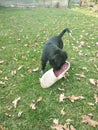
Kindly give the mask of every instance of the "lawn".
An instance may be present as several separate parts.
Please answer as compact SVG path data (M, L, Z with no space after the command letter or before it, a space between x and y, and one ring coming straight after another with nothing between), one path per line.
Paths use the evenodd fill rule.
M6 8L0 8L0 130L52 130L54 127L57 130L70 130L64 127L66 126L73 130L73 126L77 130L98 130L98 14L82 9L50 9L52 8L44 9L28 9ZM71 65L66 78L63 78L57 82L51 87L46 89L41 88L39 81L40 75L40 70L41 66L40 60L43 46L45 42L50 36L59 34L66 27L70 28L74 39L67 34L63 36L64 45L64 49L68 52L69 57L68 60ZM46 69L48 70L51 67L48 65ZM62 129L58 128L61 127Z

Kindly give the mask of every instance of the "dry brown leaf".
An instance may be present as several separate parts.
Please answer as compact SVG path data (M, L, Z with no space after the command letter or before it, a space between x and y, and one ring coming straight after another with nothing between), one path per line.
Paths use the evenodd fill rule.
M0 80L0 85L5 85L5 82L1 81Z
M54 119L53 121L54 125L50 127L53 129L59 130L63 130L62 125L59 124L59 119Z
M94 116L92 115L94 114L90 113L87 115L92 118Z
M0 70L0 74L4 73L2 72L4 71Z
M39 70L38 66L37 68L33 69L33 72L37 72Z
M36 103L40 102L42 99L41 95L37 100Z
M86 123L94 127L96 127L98 124L98 122L93 120L88 116L87 115L83 115L82 118L82 123Z
M98 86L98 80L96 79L91 79L93 78L89 79L90 83L96 86Z
M13 115L6 113L4 114L8 117L12 117Z
M87 67L82 67L82 69L87 71L88 73L89 69L88 71Z
M21 70L23 67L23 65L19 66L17 70Z
M86 103L90 106L94 106L94 104L90 102Z
M67 118L66 122L67 125L71 125L69 124L74 120L68 119Z
M28 70L29 73L32 73L33 70L30 68Z
M0 64L4 63L3 59L2 61L1 59Z
M84 56L83 52L79 52L78 55L80 56Z
M4 129L2 125L0 125L0 130L4 130Z
M5 80L8 81L8 77L4 77Z
M73 51L78 51L79 50L78 47L73 46Z
M74 128L75 127L71 125L70 128L70 130L77 130Z
M18 101L22 98L20 97L17 98L12 102L14 106L14 108L16 108L18 104Z
M66 90L62 88L58 88L58 90L63 91L64 91Z
M51 126L52 129L59 130L76 130L73 126L68 124L67 126L67 124L61 125L63 124L59 124L59 120L58 119L54 119L53 122L54 123L53 126ZM72 121L72 120L71 119L71 121Z
M98 69L97 65L95 64L92 65L97 69Z
M16 70L13 70L11 73L12 76L16 75Z
M82 96L77 96L77 97L73 95L70 97L69 98L71 102L74 102L76 100L82 99L86 99Z
M98 45L98 42L96 42L96 45Z
M36 105L37 104L31 103L30 106L31 109L35 110L36 108L35 104Z
M57 124L59 125L55 125L51 126L51 129L59 130L68 130L64 128L65 129L63 129L63 125Z
M51 125L51 129L62 130L69 130L67 126L66 127L66 123L65 125L59 124L59 120L58 119L54 119L53 122L54 123L52 127Z
M66 99L67 98L63 95L65 94L63 93L61 94L60 94L59 98L59 102L63 102L65 98Z
M96 57L98 57L98 53L96 53Z
M21 117L23 112L21 110L18 114L19 119Z
M96 94L94 96L95 102L96 105L98 102L98 97Z
M82 78L85 78L86 77L83 72L81 73L76 74L74 75L78 76Z
M42 99L41 95L35 102L36 103L31 103L30 105L30 109L31 107L34 111L36 108L37 103L39 103Z
M56 126L57 125L59 124L59 119L54 119L53 122Z
M64 111L64 106L61 111L61 115L65 116L64 115L67 113Z

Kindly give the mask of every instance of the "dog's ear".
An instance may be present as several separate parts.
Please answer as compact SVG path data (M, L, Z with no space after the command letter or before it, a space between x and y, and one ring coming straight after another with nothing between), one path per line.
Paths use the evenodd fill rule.
M50 64L51 63L54 63L55 57L55 55L49 59Z

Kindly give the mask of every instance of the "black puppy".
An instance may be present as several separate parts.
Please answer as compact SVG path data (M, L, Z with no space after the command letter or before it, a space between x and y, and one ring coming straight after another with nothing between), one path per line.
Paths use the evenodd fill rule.
M50 64L54 70L59 70L61 67L65 62L67 58L68 57L66 52L62 50L63 48L63 43L62 39L61 39L65 32L71 33L69 32L71 31L67 28L63 30L58 36L54 36L49 39L44 46L44 47L41 59L42 64L41 73L42 74L44 73L47 61L49 61Z

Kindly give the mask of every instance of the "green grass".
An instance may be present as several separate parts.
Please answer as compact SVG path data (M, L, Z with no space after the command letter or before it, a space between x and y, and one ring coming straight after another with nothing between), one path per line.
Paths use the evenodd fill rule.
M98 79L98 47L96 44L98 41L98 15L87 11L82 9L34 9L0 8L0 61L4 62L0 64L0 124L6 130L51 130L51 127L55 118L58 119L61 124L65 124L67 119L74 120L70 123L78 130L97 130L98 126L94 128L87 124L83 124L81 116L86 114L93 113L93 120L98 121L98 103L95 104L94 94L96 93L98 96L98 87L92 85L89 81L90 78ZM51 87L47 89L42 89L39 82L40 72L40 59L42 51L43 46L45 42L50 36L59 34L65 27L69 27L75 40L74 40L66 33L63 38L64 44L64 48L68 53L69 57L68 60L72 66L71 67L68 72L70 76L65 79L62 79L56 83ZM78 100L72 103L68 100L64 100L61 104L59 101L59 97L61 93L64 93L66 97L74 95L77 96L83 96L86 98L83 100ZM30 107L30 104L38 99L41 95L42 99L36 106L37 106L36 110L32 110ZM20 96L21 98L16 108L13 107L12 101ZM85 79L75 75L84 71ZM60 111L64 106L66 115L62 116ZM39 67L39 71L35 72L31 71L36 68ZM87 102L92 102L95 106L89 106ZM85 46L79 47L79 46L83 40ZM19 111L23 112L20 118L18 116ZM82 57L79 54L80 49L84 55ZM83 69L83 67L87 67L88 71ZM65 89L63 92L57 88ZM80 48L77 50L72 48L76 47ZM47 70L50 68L48 65ZM13 72L17 72L14 75ZM22 66L22 68L18 68ZM74 58L74 60L71 59Z

